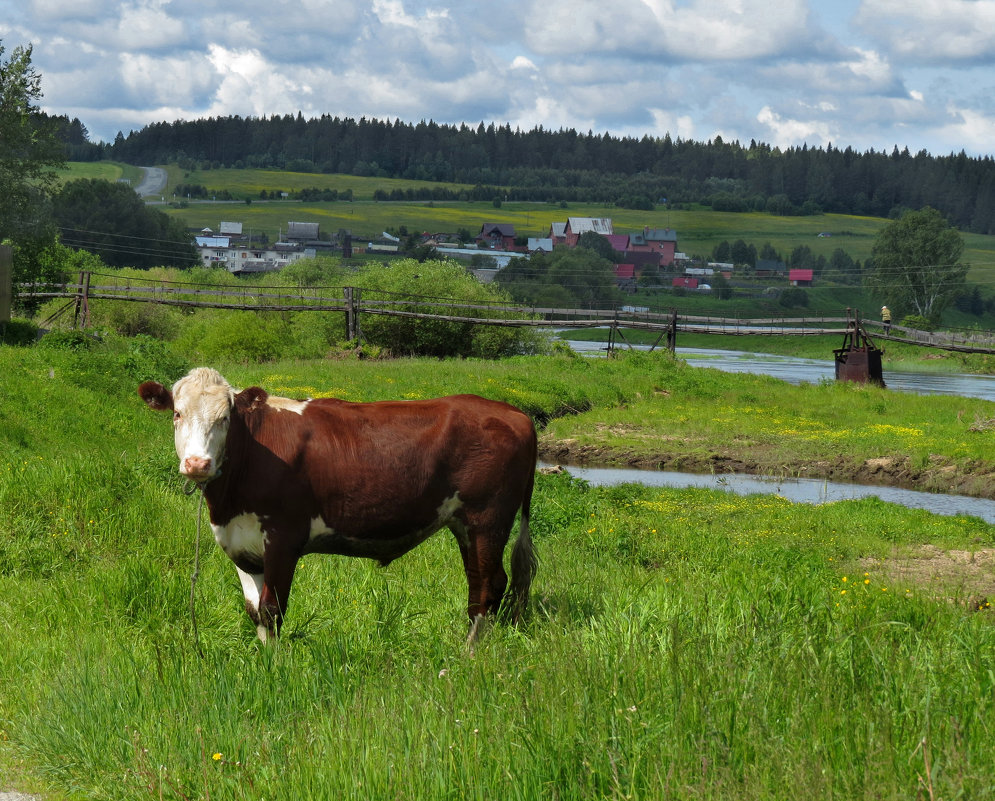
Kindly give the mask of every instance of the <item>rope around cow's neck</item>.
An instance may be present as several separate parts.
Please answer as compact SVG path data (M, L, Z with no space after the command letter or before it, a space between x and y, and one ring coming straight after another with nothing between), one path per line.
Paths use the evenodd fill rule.
M199 556L201 532L202 512L204 501L204 494L201 490L198 508L197 523L195 545L195 554L193 572L191 576L190 611L195 648L202 660L204 656L199 643L199 637L195 609L195 589L199 574ZM193 482L188 482L189 487L184 488L185 494L190 494L198 488L203 489Z

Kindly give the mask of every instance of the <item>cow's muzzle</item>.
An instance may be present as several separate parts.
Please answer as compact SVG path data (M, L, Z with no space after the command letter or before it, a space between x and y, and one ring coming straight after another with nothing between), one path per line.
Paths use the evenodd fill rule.
M180 472L187 478L195 482L201 483L209 480L214 477L213 463L211 458L187 456L183 461L181 465Z

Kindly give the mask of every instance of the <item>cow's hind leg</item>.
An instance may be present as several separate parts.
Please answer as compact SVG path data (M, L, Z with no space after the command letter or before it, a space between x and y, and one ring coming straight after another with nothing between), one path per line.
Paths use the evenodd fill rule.
M497 613L501 605L508 582L508 578L503 565L503 553L508 540L508 528L492 525L473 525L469 523L456 532L468 584L468 600L467 611L470 623L468 641L471 645L479 637L484 619L489 613Z

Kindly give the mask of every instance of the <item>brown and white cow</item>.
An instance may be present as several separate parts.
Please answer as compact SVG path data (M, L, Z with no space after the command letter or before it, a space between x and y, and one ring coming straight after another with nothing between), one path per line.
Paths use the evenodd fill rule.
M445 526L455 534L467 577L471 641L483 616L505 603L512 619L517 619L526 604L536 564L528 525L537 454L536 432L529 417L511 405L467 394L430 400L357 403L333 399L295 400L272 396L256 386L238 392L214 369L197 367L169 390L157 382L142 382L137 392L153 410L172 410L179 472L202 487L216 541L235 564L244 592L246 609L263 641L278 631L285 613L296 564L305 553L328 553L371 558L386 566ZM511 555L511 588L505 600L507 578L502 558L517 511L521 510L520 531Z

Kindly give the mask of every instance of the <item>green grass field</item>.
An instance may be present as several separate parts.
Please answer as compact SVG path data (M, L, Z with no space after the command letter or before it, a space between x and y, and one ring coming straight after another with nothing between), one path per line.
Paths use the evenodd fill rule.
M541 560L530 618L521 628L493 627L471 658L463 648L465 583L455 544L443 533L384 570L360 560L310 556L299 569L284 637L276 647L260 647L248 622L233 568L205 534L195 606L203 657L193 647L189 604L198 500L182 492L167 416L148 411L134 392L143 377L171 380L182 364L114 338L91 350L0 347L0 573L7 589L0 601L0 789L39 792L46 799L554 798L563 799L879 799L995 797L995 629L990 609L991 573L964 570L941 581L896 569L934 552L988 553L995 545L995 529L974 518L935 516L870 500L807 506L772 497L637 487L595 489L562 475L538 477L532 531ZM559 357L518 358L499 362L411 360L218 364L233 382L290 394L334 394L356 400L472 391L511 400L554 419L587 408L578 420L586 431L619 437L621 413L651 421L671 414L714 434L727 422L750 437L782 416L799 418L774 432L781 443L819 433L806 419L840 432L858 415L879 421L872 439L837 437L839 446L863 456L902 453L916 445L916 427L940 453L969 455L987 436L956 429L958 398L894 407L882 391L815 387L786 391L778 381L685 368L663 356L594 361ZM846 394L847 419L824 416ZM983 415L992 416L992 404L962 400ZM778 403L768 418L752 408Z

